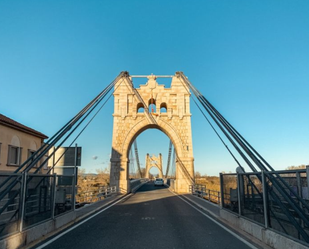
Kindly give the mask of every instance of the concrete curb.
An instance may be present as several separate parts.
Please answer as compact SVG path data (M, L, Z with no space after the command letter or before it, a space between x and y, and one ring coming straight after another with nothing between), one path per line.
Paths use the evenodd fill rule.
M196 206L197 206L207 212L207 213L215 218L218 218L219 220L220 216L219 216L213 212L209 210L197 203L193 201ZM202 199L198 197L193 195L193 197L200 200L205 202L210 205L212 205L216 207L218 207L219 210L220 208L220 206L218 206L215 204L208 201L204 199ZM188 200L188 201L192 201L193 200L191 200L184 195L180 195L182 196Z
M301 243L283 235L275 231L270 229L266 229L262 226L256 223L250 221L246 219L223 209L219 206L219 215L216 214L194 201L183 195L181 196L201 209L210 215L224 224L228 226L233 230L241 234L249 240L256 244L264 244L263 248L286 249L308 249L308 246ZM202 200L210 204L216 204L210 203L206 200ZM194 196L196 199L201 199L195 196Z
M147 181L137 186L131 190L131 193L134 193L140 188L144 185L150 181Z

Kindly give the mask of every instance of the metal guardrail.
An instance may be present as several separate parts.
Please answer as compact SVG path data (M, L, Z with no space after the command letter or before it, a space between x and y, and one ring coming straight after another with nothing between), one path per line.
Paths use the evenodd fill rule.
M47 220L52 219L67 212L75 211L73 210L80 205L76 205L76 192L77 188L75 184L75 180L73 175L69 176L55 175L45 175L22 173L15 174L1 173L0 176L0 186L3 182L3 188L0 189L1 191L12 182L20 179L16 185L5 195L0 202L0 207L3 211L0 215L0 238L6 237L15 233L21 232L26 229ZM101 187L96 195L97 201L117 193L117 187L111 187L103 188Z
M220 205L221 201L221 192L219 191L208 189L207 190L206 185L197 184L195 185L190 185L189 187L192 194L207 200L213 203Z
M272 187L270 178L279 175L287 184L289 188L285 187L285 189L294 200L297 200L296 195L300 196L304 202L309 204L309 169L304 169L300 170L290 170L278 171L226 174L220 174L220 187L221 191L217 191L205 188L207 186L198 184L190 186L190 192L195 195L214 203L220 204L223 209L233 212L240 216L262 225L266 228L270 228L282 233L293 237L299 240L304 241L299 231L290 223L290 219L283 211L280 205L286 205L297 222L302 226L303 230L309 234L309 228L296 213L293 212L293 208L280 195L276 189ZM270 191L275 192L280 197L281 204L279 205L275 199L270 195ZM309 218L309 214L304 207L304 212ZM298 205L302 208L302 203L298 201Z
M272 184L271 179L279 176L287 184L281 186L299 206L304 211L304 215L309 217L309 213L303 205L303 202L309 204L309 180L308 169L296 170L275 171L247 173L225 174L220 174L221 193L222 203L221 205L223 209L233 212L240 216L260 224L266 228L270 228L300 240L304 241L300 231L290 221L292 216L302 229L302 232L309 234L309 227L305 224L300 216L295 212L293 208ZM289 213L283 211L282 204L289 210ZM272 198L275 194L278 198ZM301 203L298 198L302 199Z
M94 189L78 193L76 196L76 206L79 207L84 206L82 205L93 203L103 199L114 194L118 194L117 187L115 186L100 186L96 189ZM149 180L145 178L140 178L142 179L135 179L130 181L130 190L134 189L145 182Z
M148 181L148 179L144 178L140 178L142 179L135 179L130 181L130 186L131 192L133 189L133 191L140 185Z
M97 190L90 190L78 193L76 196L76 206L77 208L83 206L83 205L93 203L99 201L108 197L114 194L117 194L117 187L115 186L99 186Z

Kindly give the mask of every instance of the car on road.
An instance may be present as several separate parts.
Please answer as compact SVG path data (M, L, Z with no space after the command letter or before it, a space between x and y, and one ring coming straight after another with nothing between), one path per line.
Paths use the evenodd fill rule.
M157 186L163 186L164 184L164 180L161 178L156 178L154 182L154 185Z

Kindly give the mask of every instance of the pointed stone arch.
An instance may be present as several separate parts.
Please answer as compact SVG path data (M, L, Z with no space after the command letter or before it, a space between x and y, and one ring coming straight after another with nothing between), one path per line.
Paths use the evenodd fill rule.
M159 173L159 178L163 178L163 168L162 156L160 153L158 157L154 156L150 156L148 153L146 156L146 165L145 178L149 178L150 169L154 168L154 167L158 169Z
M191 118L189 102L190 93L187 88L176 75L172 77L171 88L165 88L164 85L159 85L156 80L156 76L152 75L148 76L148 82L144 85L140 85L140 88L133 88L132 78L127 75L120 79L115 85L114 98L115 107L113 117L114 117L110 180L112 185L118 186L121 192L130 192L129 181L129 150L136 137L144 131L148 129L158 129L167 135L173 143L177 155L176 166L176 177L175 190L179 192L189 192L189 185L193 185L194 179L194 164L191 129ZM158 107L164 106L168 107L167 113L160 113L160 109L157 108L155 113L150 113L148 109L149 100L155 96L155 100ZM140 114L137 110L144 106L144 112Z

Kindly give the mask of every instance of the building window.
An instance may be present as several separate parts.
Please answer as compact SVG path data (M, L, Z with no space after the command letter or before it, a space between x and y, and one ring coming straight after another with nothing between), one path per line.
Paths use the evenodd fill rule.
M20 165L21 157L21 148L19 147L9 145L8 148L8 165L18 166Z
M36 158L32 155L34 155L36 151L28 149L28 158L32 157L30 162L31 164L34 160ZM38 165L36 164L37 165L32 165L35 167Z

